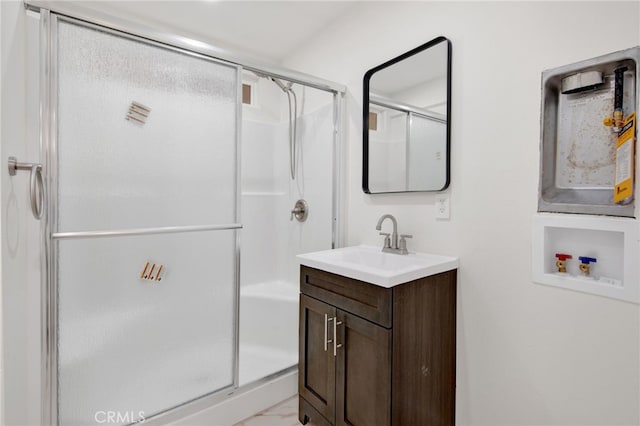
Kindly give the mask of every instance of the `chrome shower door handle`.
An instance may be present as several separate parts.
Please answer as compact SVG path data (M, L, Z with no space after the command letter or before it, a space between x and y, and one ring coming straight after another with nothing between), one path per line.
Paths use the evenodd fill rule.
M45 192L44 181L42 175L42 164L33 164L30 177L30 198L32 214L38 221L43 217L45 200Z
M42 176L42 164L38 163L19 163L15 157L8 157L8 170L10 176L15 176L19 170L30 171L30 202L32 213L35 219L40 220L44 213L44 207L46 196L45 191L44 180Z

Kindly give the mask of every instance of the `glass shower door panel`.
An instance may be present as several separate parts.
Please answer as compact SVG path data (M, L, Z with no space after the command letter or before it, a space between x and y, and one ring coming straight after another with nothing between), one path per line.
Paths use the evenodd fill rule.
M72 22L59 19L57 36L57 131L59 232L143 228L153 227L231 223L235 221L236 172L237 68L207 59Z
M59 424L84 426L103 422L107 412L116 412L118 425L131 423L232 385L235 342L235 230L131 237L66 240L57 241L58 283L58 392Z
M447 147L446 142L446 123L433 119L410 113L409 137L407 143L407 191L418 191L423 188L425 182L429 182L429 186L433 188L443 188L446 182Z

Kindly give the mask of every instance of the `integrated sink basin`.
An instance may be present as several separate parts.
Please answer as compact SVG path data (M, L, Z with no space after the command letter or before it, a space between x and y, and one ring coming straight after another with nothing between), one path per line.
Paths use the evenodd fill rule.
M452 270L458 268L458 258L454 257L420 253L411 253L404 255L382 252L380 247L362 245L297 255L300 264L388 288L402 283Z

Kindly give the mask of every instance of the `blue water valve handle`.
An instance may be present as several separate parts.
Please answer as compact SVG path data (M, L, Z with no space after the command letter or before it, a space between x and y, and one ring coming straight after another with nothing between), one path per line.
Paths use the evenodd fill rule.
M598 259L594 258L585 256L579 256L579 259L581 263L579 266L580 271L582 272L585 277L589 277L590 273L590 264L592 263L596 263Z

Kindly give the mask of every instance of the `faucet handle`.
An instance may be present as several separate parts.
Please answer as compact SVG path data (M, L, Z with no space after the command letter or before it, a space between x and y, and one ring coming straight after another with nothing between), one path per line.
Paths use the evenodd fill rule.
M390 233L388 233L380 232L379 235L381 235L385 236L384 243L384 248L390 248L391 246Z
M408 252L406 244L406 238L413 238L413 236L408 234L402 234L400 235L399 246L398 248L401 252L401 254L408 254Z

